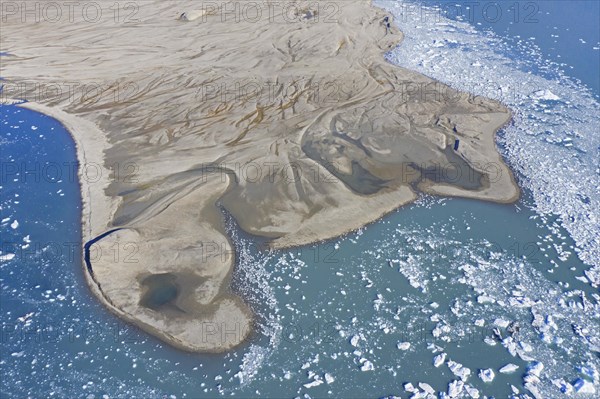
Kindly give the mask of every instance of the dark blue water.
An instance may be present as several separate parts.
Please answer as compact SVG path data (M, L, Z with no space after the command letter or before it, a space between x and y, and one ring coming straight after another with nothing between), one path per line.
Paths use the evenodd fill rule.
M452 1L426 0L418 3L441 8L443 16L456 20L466 21L482 31L492 31L513 43L516 56L531 56L531 43L538 48L539 65L547 65L546 60L550 61L552 66L550 70L543 68L537 69L537 73L552 73L553 68L561 68L567 75L579 80L588 86L598 97L600 93L600 26L598 22L600 15L600 2L593 0L549 0L527 1L504 1L500 2L490 1ZM424 13L423 18L434 18ZM523 54L518 53L525 50Z
M59 122L44 115L14 106L0 106L0 133L2 164L0 187L1 231L0 236L2 256L0 263L0 312L2 329L0 371L2 397L48 397L53 393L61 397L79 397L87 391L83 386L89 382L95 384L94 393L108 392L112 395L119 390L119 375L134 377L129 352L141 338L138 332L130 329L111 316L92 298L83 278L81 259L81 201L74 144L69 134ZM103 374L106 364L110 364L111 374ZM135 391L135 382L127 385Z

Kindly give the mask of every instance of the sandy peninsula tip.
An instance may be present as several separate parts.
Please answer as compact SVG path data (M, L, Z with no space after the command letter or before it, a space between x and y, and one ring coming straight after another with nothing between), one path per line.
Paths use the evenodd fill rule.
M31 98L25 106L57 118L69 129L77 145L83 203L83 241L88 253L108 254L119 248L119 257L104 255L84 258L86 278L92 291L112 312L172 345L187 351L220 352L230 350L249 338L252 330L253 311L229 287L236 256L222 216L221 205L246 232L266 238L272 248L286 248L332 238L359 228L416 199L419 193L466 197L499 202L513 202L520 194L511 172L497 152L494 133L511 118L508 109L497 102L457 91L418 73L389 64L382 56L403 39L389 15L365 1L340 1L333 16L314 2L298 1L284 10L275 8L261 18L224 19L220 9L198 9L198 1L139 1L135 22L104 19L92 25L84 20L23 24L18 15L6 17L1 51L9 50L16 56L4 58L2 75L9 83L34 82L19 98ZM36 96L36 88L67 83L99 89L67 96ZM97 163L102 173L98 182L85 178L85 166ZM126 173L115 173L114 165L125 168Z

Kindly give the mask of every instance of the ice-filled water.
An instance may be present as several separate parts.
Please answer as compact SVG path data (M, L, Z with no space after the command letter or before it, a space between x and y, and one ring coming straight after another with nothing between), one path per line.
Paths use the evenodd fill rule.
M519 173L520 183L534 194L536 212L557 215L577 243L579 256L590 265L600 260L600 131L600 106L593 93L585 86L565 74L555 62L544 59L535 43L528 39L506 40L490 31L482 32L466 22L451 20L434 11L412 14L409 2L377 0L378 4L393 12L405 37L401 46L388 54L390 62L415 70L455 87L472 93L497 99L510 107L514 114L513 123L500 134L500 143L509 162ZM428 18L421 15L434 15Z
M1 343L0 374L2 397L136 397L140 398L263 397L428 397L510 397L596 397L600 391L600 329L598 193L599 167L598 104L595 93L546 62L526 39L517 48L501 37L456 20L440 19L434 22L402 20L402 2L377 0L392 11L406 36L404 43L388 55L390 60L461 88L500 99L515 111L515 121L499 135L500 150L517 173L525 195L516 205L500 205L471 200L425 197L346 237L288 251L264 252L253 238L239 231L232 220L227 223L239 253L233 288L248 301L256 313L256 331L246 344L225 356L181 353L112 316L90 295L82 275L80 240L80 200L73 143L64 128L51 118L13 106L0 106L0 137L2 150L0 287Z

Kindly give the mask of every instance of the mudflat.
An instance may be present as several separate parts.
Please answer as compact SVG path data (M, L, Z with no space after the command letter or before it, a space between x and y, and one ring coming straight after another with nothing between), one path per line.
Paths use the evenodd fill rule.
M69 129L77 145L83 202L83 242L87 243L85 275L92 291L111 311L169 343L187 351L227 351L244 341L252 331L252 310L228 288L236 256L224 225L223 209L230 213L244 231L267 238L272 249L298 246L338 236L358 228L415 199L420 192L509 203L519 198L519 188L495 147L495 132L510 119L510 113L501 103L460 92L420 74L386 63L384 53L400 43L402 36L388 14L365 1L314 2L256 3L261 11L247 9L249 2L214 2L200 9L197 1L144 0L118 15L113 11L93 22L77 16L52 22L23 17L20 11L3 14L1 51L11 55L2 57L2 76L7 80L3 97L29 99L23 105L58 118Z

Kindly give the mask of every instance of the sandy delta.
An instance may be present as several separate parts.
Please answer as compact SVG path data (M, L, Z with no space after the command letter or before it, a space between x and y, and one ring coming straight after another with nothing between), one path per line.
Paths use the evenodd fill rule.
M4 79L3 101L28 100L23 106L57 117L71 133L76 143L83 202L83 244L85 248L84 271L92 292L115 314L173 345L188 351L224 352L242 343L252 332L253 312L229 287L236 256L224 224L224 211L230 214L244 231L265 238L271 248L284 248L317 242L351 232L416 199L419 192L509 203L517 199L520 191L495 146L495 132L511 119L508 109L497 102L457 91L427 77L387 63L383 54L401 43L402 35L389 15L365 1L220 2L145 0L125 3L95 2L94 8L65 10L59 19L41 0L39 12L22 13L21 3L3 4L0 51L1 75Z

